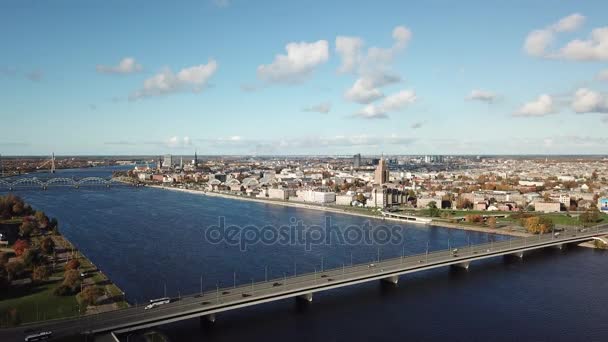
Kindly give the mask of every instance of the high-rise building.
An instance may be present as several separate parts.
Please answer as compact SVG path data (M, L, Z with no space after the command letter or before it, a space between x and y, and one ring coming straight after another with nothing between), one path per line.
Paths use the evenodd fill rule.
M353 164L354 168L359 168L361 165L361 154L355 154L353 157Z
M374 180L376 185L377 184L383 184L387 182L389 178L389 172L387 168L386 162L384 158L381 158L378 163L378 165L375 171Z
M164 168L172 168L173 164L172 159L172 155L168 154L166 154L165 156L164 154L162 166Z

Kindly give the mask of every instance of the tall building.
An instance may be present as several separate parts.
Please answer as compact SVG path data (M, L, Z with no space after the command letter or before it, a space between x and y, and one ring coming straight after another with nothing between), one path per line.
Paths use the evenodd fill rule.
M164 155L163 160L162 167L165 168L172 168L173 164L172 159L172 155L168 154L166 155Z
M359 168L361 165L361 154L355 154L353 157L353 164L354 168Z
M378 165L375 171L374 180L376 185L377 184L383 184L387 182L389 178L389 172L387 168L386 162L384 158L381 158L378 163Z

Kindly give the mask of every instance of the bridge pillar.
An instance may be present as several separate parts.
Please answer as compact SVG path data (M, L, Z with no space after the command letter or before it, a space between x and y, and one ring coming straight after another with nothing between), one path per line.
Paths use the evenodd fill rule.
M297 297L297 299L303 301L308 302L312 302L313 294L311 293L307 293L302 295L301 295Z
M467 261L465 262L454 264L450 265L454 268L460 268L466 270L468 270L471 262Z
M213 313L208 315L202 316L201 317L201 323L213 323L216 321L216 317L215 313Z
M397 275L393 275L395 276L391 276L381 279L381 281L392 284L396 285L397 283L398 285L399 276Z
M506 254L505 257L506 258L510 257L519 259L523 259L524 253L522 250L521 252L517 252L509 254Z

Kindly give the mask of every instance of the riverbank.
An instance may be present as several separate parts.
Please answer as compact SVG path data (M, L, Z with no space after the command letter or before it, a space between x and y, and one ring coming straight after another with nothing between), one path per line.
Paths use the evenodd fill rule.
M105 276L97 267L57 230L57 221L48 219L44 213L38 211L34 217L33 212L25 212L22 216L0 221L4 233L12 232L9 245L1 249L0 282L0 326L4 327L55 319L66 318L125 308L129 306L122 291ZM30 225L31 232L25 233L24 225Z
M166 190L183 192L192 194L246 201L290 207L313 210L356 216L386 221L402 223L412 223L424 226L425 225L437 226L445 228L458 229L462 230L520 237L532 236L526 233L510 230L495 229L491 228L457 224L434 220L429 223L418 221L407 221L402 219L385 217L380 214L380 212L369 209L361 209L353 207L346 207L340 208L333 206L327 206L285 201L269 199L255 198L215 192L186 189L153 185L149 185L149 187Z

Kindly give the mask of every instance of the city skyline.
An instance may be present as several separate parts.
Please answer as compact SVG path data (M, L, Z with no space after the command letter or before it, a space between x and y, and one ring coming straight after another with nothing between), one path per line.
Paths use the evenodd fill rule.
M601 0L579 3L573 1L547 6L543 3L517 2L493 5L473 0L456 9L441 1L423 5L389 1L352 7L345 3L300 4L276 2L262 8L248 1L216 1L185 2L181 7L135 2L113 6L101 3L84 6L68 1L55 4L11 1L0 4L0 17L4 27L0 32L5 48L0 63L0 97L4 130L0 143L1 155L112 155L191 154L197 148L199 155L280 155L425 154L605 154L608 115L608 23L602 15L608 8Z

